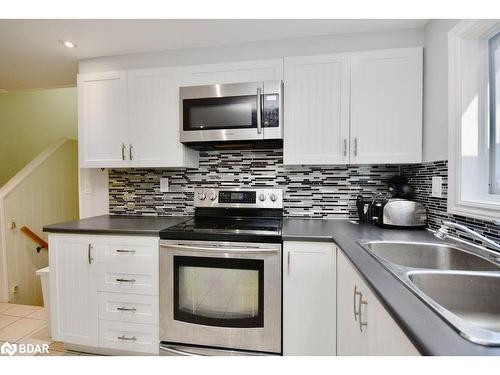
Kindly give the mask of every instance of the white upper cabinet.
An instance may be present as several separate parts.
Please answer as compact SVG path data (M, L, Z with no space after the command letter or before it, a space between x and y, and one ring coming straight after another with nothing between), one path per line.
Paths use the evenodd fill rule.
M79 161L81 168L159 167L198 167L198 152L189 149L179 142L179 109L177 77L175 69L147 69L143 70L82 74L78 76Z
M422 48L413 48L360 52L351 55L351 163L355 164L394 163L414 163L421 162L422 156Z
M128 145L128 156L132 167L196 167L198 162L198 152L189 149L179 142L179 88L178 84L179 68L161 68L157 69L133 70L128 72L128 91L130 134L130 141Z
M127 88L127 72L119 72L112 72L85 74L78 75L78 95L79 151L80 167L94 168L99 167L126 167L128 163L126 156L126 144L128 140Z
M249 61L189 66L183 68L184 74L181 85L200 85L219 84L234 83L253 82L271 80L283 80L283 58L273 59Z
M284 63L285 85L285 105L284 120L285 128L284 151L284 164L344 164L349 162L349 88L350 82L348 54L330 54L328 55L305 56L286 58Z

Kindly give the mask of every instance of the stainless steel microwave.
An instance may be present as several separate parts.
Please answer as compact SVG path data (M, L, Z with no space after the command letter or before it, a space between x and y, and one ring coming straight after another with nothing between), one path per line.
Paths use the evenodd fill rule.
M279 140L283 139L283 81L266 81L258 82L180 87L180 142L187 143L238 141Z

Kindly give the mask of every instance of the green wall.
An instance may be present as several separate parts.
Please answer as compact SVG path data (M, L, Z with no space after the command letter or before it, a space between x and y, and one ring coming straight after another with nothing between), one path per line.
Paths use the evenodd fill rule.
M64 88L4 93L0 93L0 187L4 184L37 155L59 138L77 139L77 99L76 88Z

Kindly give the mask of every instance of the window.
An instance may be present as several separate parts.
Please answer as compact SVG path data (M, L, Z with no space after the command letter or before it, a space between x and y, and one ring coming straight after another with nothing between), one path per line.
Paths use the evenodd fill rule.
M469 216L489 220L500 220L500 20L462 20L449 33L448 51L449 55L449 156L448 211L453 214Z
M490 189L490 194L500 194L500 33L498 33L489 40L489 83L490 105L490 115L489 119L490 131Z

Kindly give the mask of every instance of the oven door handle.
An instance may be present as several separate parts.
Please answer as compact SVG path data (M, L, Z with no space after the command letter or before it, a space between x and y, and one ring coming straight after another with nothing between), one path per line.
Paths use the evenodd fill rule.
M248 254L262 254L277 253L279 249L275 248L257 248L253 249L247 248L239 248L221 247L213 248L209 247L193 246L174 244L169 244L167 245L162 245L162 247L168 247L177 249L182 250L190 251L191 250L202 252L219 253L225 253Z

